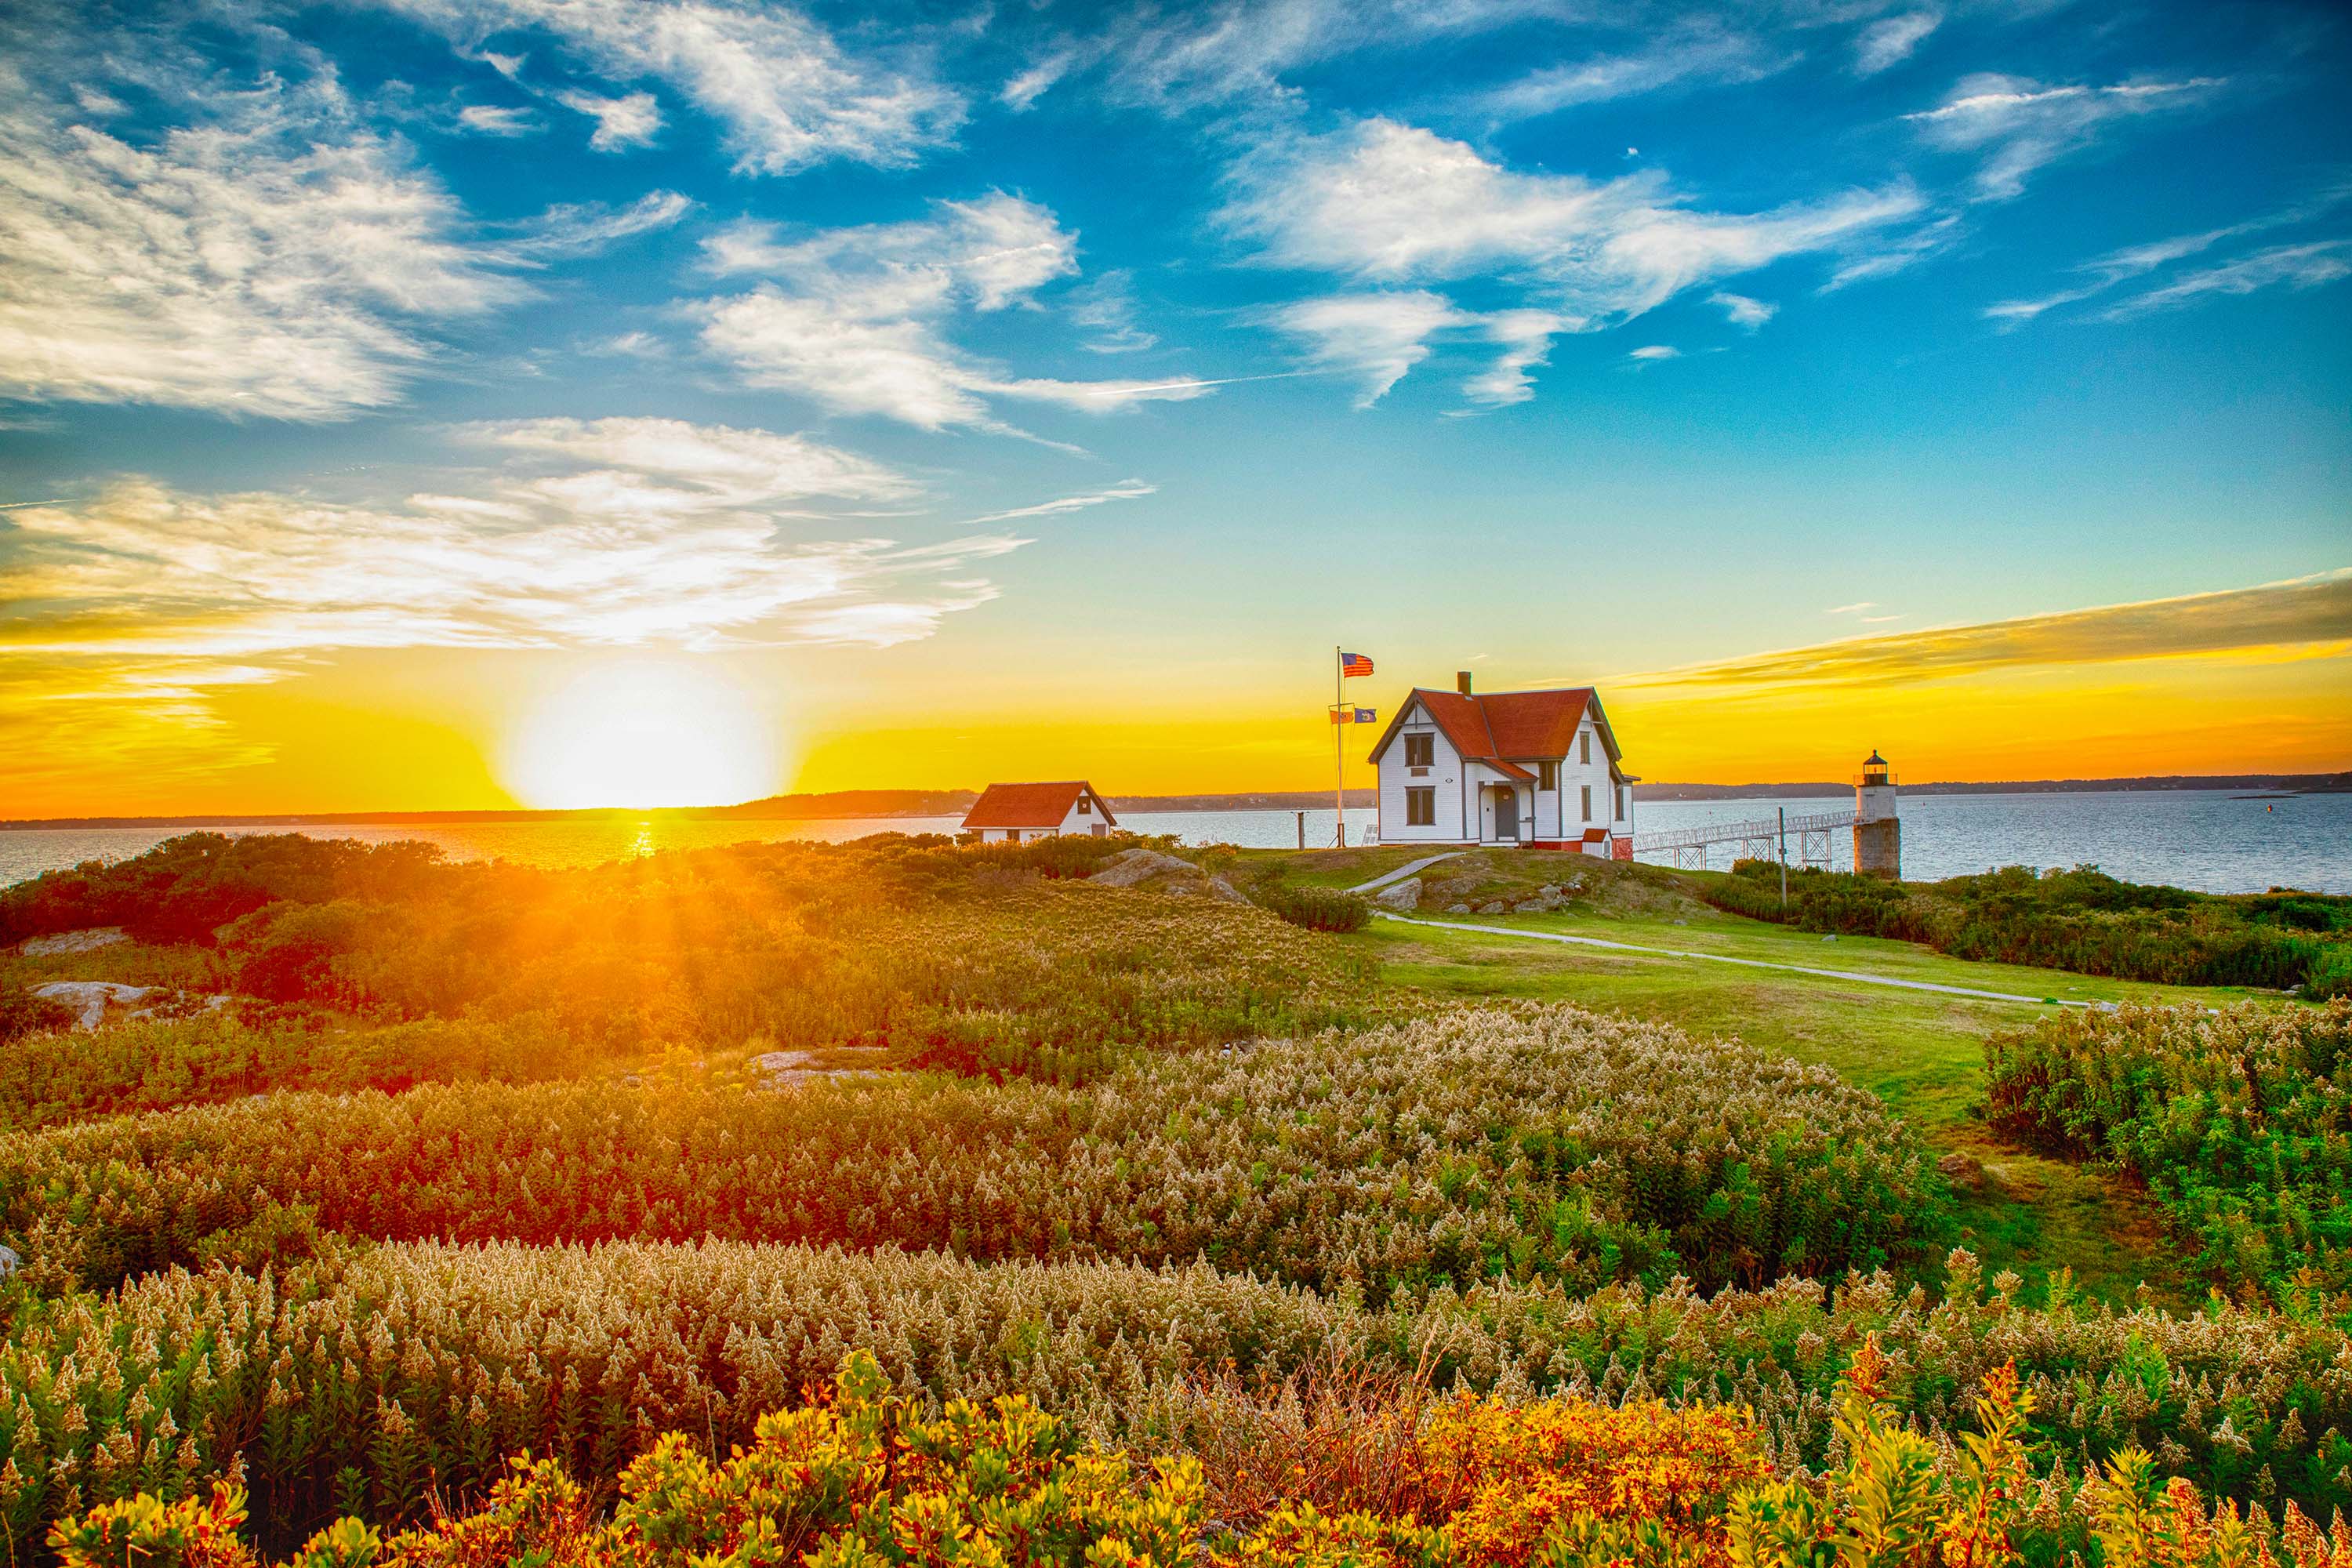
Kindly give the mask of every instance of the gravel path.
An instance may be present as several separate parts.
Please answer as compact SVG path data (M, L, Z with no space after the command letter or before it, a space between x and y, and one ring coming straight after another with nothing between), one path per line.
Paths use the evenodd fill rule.
M1591 937L1463 922L1427 921L1381 911L1380 918L1402 923L1606 949L1655 956L1706 961L1748 967L1795 973L1893 988L2009 1002L2080 1007L2113 1005L2085 1001L2055 999L1823 968L1704 952L1656 948Z
M1453 851L1435 855L1412 862L1349 889L1352 893L1362 894L1369 893L1416 874L1429 867L1447 859L1456 858L1466 851Z

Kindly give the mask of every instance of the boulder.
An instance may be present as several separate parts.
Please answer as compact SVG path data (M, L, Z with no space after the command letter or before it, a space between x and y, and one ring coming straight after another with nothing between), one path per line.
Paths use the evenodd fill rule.
M1198 873L1192 862L1160 852L1139 847L1123 851L1092 874L1087 880L1096 884L1111 887L1131 887L1160 875L1174 872L1191 876Z
M127 1012L161 988L99 981L58 981L31 987L30 994L77 1010L76 1030L93 1030L104 1021L110 1007L121 1007Z
M1379 890L1372 895L1372 902L1381 908L1398 912L1410 912L1419 907L1423 885L1419 878L1408 878Z
M1209 895L1220 901L1236 904L1248 904L1251 900L1222 876L1211 874L1203 878L1203 885Z
M1445 912L1457 914L1472 912L1471 907L1465 902L1457 901L1447 906Z
M1955 1152L1942 1156L1937 1163L1938 1169L1954 1189L1968 1192L1979 1191L1986 1184L1987 1173L1981 1162L1966 1152Z
M1507 912L1508 906L1499 900L1486 902L1477 907L1476 912L1483 914L1496 914Z
M21 950L26 956L36 957L79 953L100 949L123 942L130 940L120 926L96 928L89 928L28 939L22 943Z

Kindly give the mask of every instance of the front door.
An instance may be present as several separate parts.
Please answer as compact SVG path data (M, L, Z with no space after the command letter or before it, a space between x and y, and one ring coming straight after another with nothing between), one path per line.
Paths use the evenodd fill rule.
M1496 840L1516 841L1519 836L1519 816L1516 791L1507 787L1497 787L1494 792L1494 814Z

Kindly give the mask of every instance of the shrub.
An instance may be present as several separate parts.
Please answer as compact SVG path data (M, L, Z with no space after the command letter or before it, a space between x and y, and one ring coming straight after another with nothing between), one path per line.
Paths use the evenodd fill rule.
M1248 894L1254 901L1292 924L1313 930L1346 933L1362 930L1371 919L1371 905L1368 900L1352 892L1310 886L1297 886L1271 880L1252 885Z
M54 1001L31 994L28 990L0 982L0 1043L17 1041L21 1037L63 1030L74 1021L74 1011Z
M350 1516L313 1536L292 1561L302 1568L482 1568L513 1563L564 1568L688 1568L691 1564L1027 1563L1224 1568L1426 1568L1638 1563L1664 1568L1982 1568L2090 1558L2110 1568L2269 1568L2282 1554L2299 1568L2336 1568L2352 1558L2352 1531L2324 1535L2291 1500L2274 1529L2264 1508L2207 1501L2179 1479L2157 1496L2152 1456L2128 1448L2070 1500L2033 1482L2023 1433L2033 1403L2008 1365L1986 1376L1975 1399L1979 1431L1945 1447L1902 1425L1887 1383L1893 1363L1866 1340L1836 1393L1839 1453L1825 1473L1774 1477L1751 1420L1732 1413L1568 1400L1527 1407L1466 1397L1444 1407L1410 1440L1406 1492L1335 1510L1292 1500L1245 1528L1204 1516L1201 1466L1186 1455L1152 1460L1086 1443L1070 1426L1019 1394L930 1409L890 1387L884 1370L864 1352L845 1357L828 1394L758 1419L750 1441L718 1459L684 1431L664 1433L625 1468L608 1520L558 1460L515 1458L476 1511L447 1515L390 1540ZM256 1561L233 1533L245 1518L236 1488L215 1482L209 1500L141 1495L58 1521L49 1535L67 1568L104 1568L142 1559L193 1568L246 1568Z
M313 1205L321 1230L382 1239L505 1237L535 1241L714 1236L858 1247L939 1247L974 1257L1210 1260L1325 1289L1349 1284L1375 1296L1496 1277L1596 1285L1612 1278L1686 1275L1706 1287L1923 1258L1943 1223L1941 1181L1916 1132L1831 1071L1568 1007L1463 1012L1360 1035L1144 1060L1088 1089L894 1077L813 1086L783 1096L666 1084L432 1087L394 1097L290 1095L0 1138L0 1226L47 1283L97 1286L192 1258L204 1236L243 1226L270 1203Z
M2076 1154L2113 1160L2148 1184L2171 1224L2200 1248L2194 1263L2219 1281L2266 1289L2288 1304L2352 1292L2352 1000L2315 1008L2251 1004L2219 1012L2193 1007L2127 1007L2115 1012L2068 1010L1988 1042L1988 1117L2002 1132ZM2352 1300L2338 1300L2333 1310L2352 1316Z
M2352 978L2352 900L2307 894L2222 897L2123 882L2089 866L2040 873L2022 866L1929 884L1897 884L1881 879L1808 868L1790 870L1789 906L1780 904L1777 863L1742 860L1730 877L1702 879L1695 889L1706 901L1729 911L1813 931L1885 937L1925 943L1960 958L2042 966L2167 984L2288 987L2305 984L2329 994Z

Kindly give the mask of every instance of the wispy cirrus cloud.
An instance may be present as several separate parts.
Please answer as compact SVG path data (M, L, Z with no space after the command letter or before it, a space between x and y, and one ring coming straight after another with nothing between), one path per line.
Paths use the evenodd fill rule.
M1546 335L1613 326L1638 317L1679 293L1802 253L1842 250L1918 214L1923 199L1906 185L1852 192L1751 216L1709 212L1676 195L1660 174L1643 173L1599 182L1570 175L1521 174L1500 166L1465 143L1392 121L1370 120L1335 136L1292 139L1242 165L1224 223L1262 244L1265 262L1339 273L1364 283L1423 285L1304 302L1276 314L1280 325L1316 342L1319 362L1360 364L1368 400L1376 399L1423 359L1436 331L1489 319L1461 310L1428 285L1477 278L1499 279L1517 288L1523 307L1542 313ZM1506 363L1475 384L1488 392L1524 392L1523 369L1541 356L1526 352L1537 318L1517 315Z
M2352 239L2334 239L2300 244L2270 247L2220 265L2190 272L2120 302L2102 313L2105 321L2121 321L2156 312L2179 309L2210 298L2241 296L2276 287L2305 290L2352 277Z
M2352 649L2352 567L2245 588L2017 617L1993 622L1868 637L1630 677L1619 683L1647 688L1777 688L1889 684L2019 668L2075 666L2183 656Z
M508 253L526 261L538 261L590 255L627 239L674 226L692 210L695 203L677 192L653 191L621 207L601 203L557 204L521 226L521 235L506 247Z
M1906 116L1931 146L1981 155L1973 181L1979 198L2003 202L2021 195L2029 179L2044 167L2085 150L2120 125L2190 110L2213 100L2229 84L2224 78L2200 77L2170 80L2148 79L2105 85L2047 84L2018 76L1984 72L1963 79L1940 106Z
M390 505L350 504L283 490L198 495L140 477L116 480L89 500L18 509L0 519L0 662L25 679L0 680L0 736L77 725L96 746L112 726L127 732L213 725L212 691L278 679L321 658L358 649L656 647L713 649L824 641L881 646L929 635L945 617L993 598L997 589L974 569L1023 545L1021 536L972 522L952 539L914 545L872 535L839 509L910 503L919 488L891 468L803 437L659 419L550 418L461 426L452 435L501 455L493 471Z
M558 91L555 100L567 109L593 120L597 125L588 140L592 150L614 153L654 144L664 123L658 105L651 92L636 91L618 96L607 96L579 90Z
M1479 95L1476 106L1498 121L1512 121L1552 113L1565 109L1654 93L1672 88L1754 82L1785 70L1802 58L1801 52L1710 19L1690 18L1635 51L1595 56L1571 62L1544 67Z
M730 363L748 385L792 389L838 413L879 415L930 430L956 426L1009 430L991 408L995 400L1042 402L1092 412L1204 395L1213 384L1195 378L1076 380L1008 375L963 354L948 341L945 328L962 311L993 312L1028 304L1037 289L1076 272L1076 239L1045 207L1000 192L969 202L940 202L930 218L906 223L840 228L787 240L772 226L745 222L723 231L706 243L709 269L721 277L761 277L749 292L693 302L704 349Z
M1908 58L1942 23L1942 14L1931 8L1904 12L1880 18L1864 26L1854 41L1854 71L1864 77L1879 74Z
M722 123L740 172L775 176L835 159L886 166L907 164L950 136L964 113L961 97L912 59L891 64L844 51L829 31L789 4L739 5L719 0L381 0L479 55L499 35L532 32L554 38L569 55L620 86L648 79L659 81ZM658 121L646 118L653 106L632 93L618 100L570 104L597 117L603 147L616 149L649 136Z
M2326 186L2307 198L2244 221L2120 248L2082 263L2072 269L2080 281L2044 295L1996 301L1982 313L2006 330L2027 323L2053 310L2092 300L2178 263L2243 238L2298 226L2321 218L2352 201L2352 181ZM2213 296L2245 293L2281 283L2293 287L2313 287L2343 276L2333 268L2341 244L2333 239L2271 247L2121 301L2101 314L2103 320L2122 320L2151 310L2177 308Z
M59 95L22 59L0 65L0 396L153 404L235 415L323 421L394 401L429 355L436 325L480 316L525 295L495 247L471 242L461 207L394 142L352 122L333 83L267 76L208 98L209 112L149 138L116 134L108 124L121 106L102 91Z

